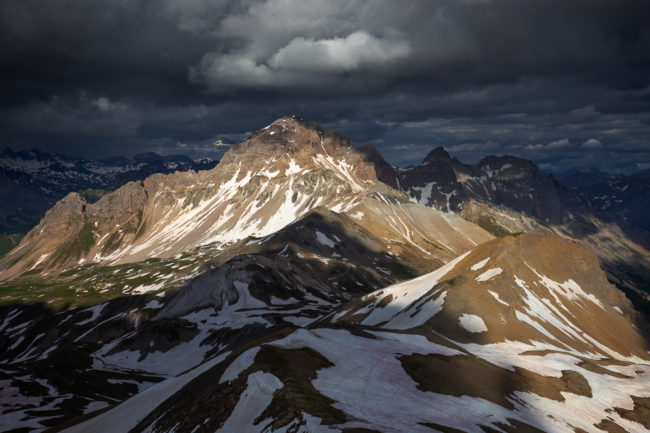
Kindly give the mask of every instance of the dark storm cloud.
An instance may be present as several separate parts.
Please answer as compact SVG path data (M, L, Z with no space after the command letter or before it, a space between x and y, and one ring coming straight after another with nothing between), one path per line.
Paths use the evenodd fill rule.
M350 135L357 144L373 141L393 163L416 163L435 145L444 145L461 159L473 161L489 153L510 153L535 160L548 170L559 172L586 166L628 171L650 166L650 5L642 1L576 0L476 0L408 1L302 0L231 1L185 0L96 0L5 0L0 3L0 144L17 148L36 147L89 156L149 151L219 155L230 144L282 115L295 112Z

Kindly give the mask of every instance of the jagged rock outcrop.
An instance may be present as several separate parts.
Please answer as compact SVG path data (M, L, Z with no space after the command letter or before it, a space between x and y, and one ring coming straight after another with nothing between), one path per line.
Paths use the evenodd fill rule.
M374 146L370 143L358 148L358 151L364 154L364 160L374 164L376 174L378 179L388 185L396 189L400 189L397 180L397 172L395 168L386 161Z

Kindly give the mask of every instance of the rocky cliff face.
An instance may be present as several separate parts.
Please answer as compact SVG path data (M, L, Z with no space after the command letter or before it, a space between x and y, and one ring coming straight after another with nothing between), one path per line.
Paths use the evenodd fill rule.
M474 200L505 207L547 223L562 223L568 220L570 211L578 205L577 199L564 187L551 177L544 174L531 162L512 156L488 156L474 166L465 164L450 156L441 146L428 153L421 165L399 169L387 176L395 176L394 182L399 183L401 189L424 205L450 212L461 212L467 202Z

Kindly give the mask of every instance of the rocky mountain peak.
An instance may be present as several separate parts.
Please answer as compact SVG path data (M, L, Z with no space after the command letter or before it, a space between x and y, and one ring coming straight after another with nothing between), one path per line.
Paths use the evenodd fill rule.
M397 173L393 166L386 161L372 143L367 143L367 144L356 149L364 155L364 160L373 164L377 175L378 179L394 188L399 189L399 186L397 180Z
M281 117L264 128L250 135L249 139L232 147L224 156L220 165L221 169L231 173L249 171L253 173L274 172L278 171L285 174L302 172L310 170L331 169L340 174L342 179L355 179L355 182L377 182L377 177L373 165L365 161L363 155L354 148L350 140L336 131L326 131L314 122L307 121L296 115Z
M248 140L234 147L235 154L250 153L255 155L279 152L288 153L292 156L303 151L316 152L326 151L335 152L342 148L346 150L352 148L350 140L336 131L326 131L314 122L305 120L295 114L279 118L264 128L252 134Z
M439 146L430 151L426 156L423 161L424 164L433 162L440 159L444 159L448 160L452 158L443 146Z
M13 270L2 274L8 277L37 264L43 268L68 266L85 262L102 263L141 260L149 256L166 257L204 245L228 245L250 236L262 237L275 232L318 206L340 211L354 205L378 183L375 166L353 147L349 139L336 132L324 130L314 123L306 121L297 116L287 116L279 119L230 149L214 169L200 172L188 171L165 175L153 175L141 182L129 183L93 203L87 203L77 195L69 197L57 206L62 217L57 218L51 213L22 242L28 252L20 263L5 261L0 264ZM44 231L52 234L48 242L43 242L40 235ZM63 226L58 221L66 221L67 214L74 223ZM61 261L54 262L49 258L64 257ZM69 200L75 208L66 204Z

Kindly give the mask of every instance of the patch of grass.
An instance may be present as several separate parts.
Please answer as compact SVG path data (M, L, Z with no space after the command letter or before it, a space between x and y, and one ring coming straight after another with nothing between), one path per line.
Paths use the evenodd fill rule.
M129 279L128 280L128 284L133 286L148 285L156 281L156 277L154 277L150 275L143 275L135 278Z
M81 265L67 271L54 279L44 279L36 271L21 275L17 279L0 284L0 305L25 304L46 304L50 308L56 311L64 308L79 307L87 307L119 297L123 296L126 285L132 288L141 285L149 285L158 281L165 275L177 273L182 275L190 270L179 271L173 267L180 264L191 264L196 262L192 260L184 260L153 258L144 261L113 266L103 266L92 263Z
M0 288L0 305L17 304L31 304L41 302L48 302L51 306L60 308L67 302L60 298L70 298L75 296L74 290L71 290L70 286L64 283L49 283L34 280L30 282L25 282L13 285L7 285Z

